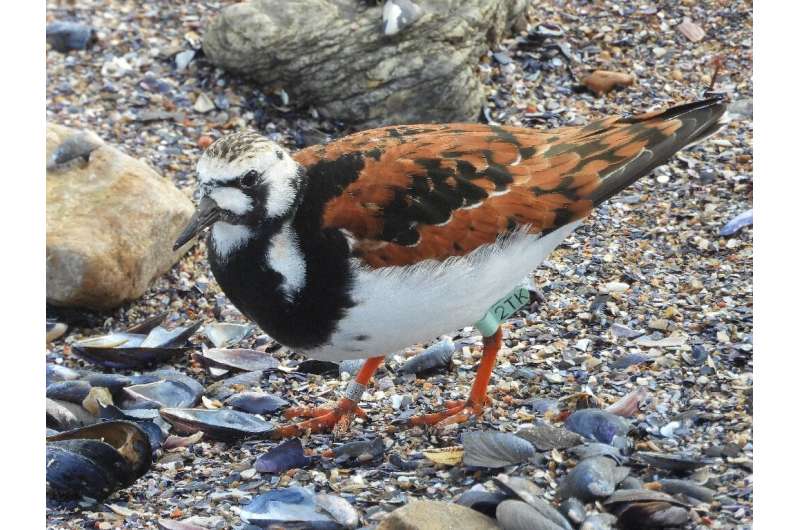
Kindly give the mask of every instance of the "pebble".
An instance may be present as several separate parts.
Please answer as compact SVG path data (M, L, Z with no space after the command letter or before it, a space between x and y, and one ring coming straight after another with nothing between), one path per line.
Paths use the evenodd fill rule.
M193 106L194 110L200 113L207 113L216 108L212 100L204 93L200 93L197 97Z

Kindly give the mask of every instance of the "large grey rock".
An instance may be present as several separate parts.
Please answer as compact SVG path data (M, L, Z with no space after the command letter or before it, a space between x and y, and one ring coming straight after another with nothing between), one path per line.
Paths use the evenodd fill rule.
M424 501L412 501L404 506L390 513L378 526L376 530L426 530L430 529L445 530L500 530L495 521L483 514L470 508L449 502L422 500Z
M159 175L143 162L135 159L104 143L96 135L48 123L47 131L46 280L47 303L107 310L142 295L154 279L168 270L186 249L172 252L172 244L193 212L192 202L169 181Z
M266 87L283 88L301 104L312 105L325 115L363 127L405 123L461 121L475 119L485 98L477 71L478 60L525 13L529 0L414 0L421 10L421 17L391 37L384 34L381 7L353 0L252 0L226 7L209 25L204 34L203 48L209 59L218 66L253 80Z

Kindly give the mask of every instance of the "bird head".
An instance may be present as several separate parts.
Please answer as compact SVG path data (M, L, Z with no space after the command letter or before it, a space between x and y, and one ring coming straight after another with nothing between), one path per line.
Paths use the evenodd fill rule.
M224 137L211 144L198 162L197 171L200 199L196 212L174 244L176 251L206 228L219 223L235 229L241 234L251 234L266 223L279 222L292 215L300 193L303 180L303 168L280 146L255 132L238 132Z

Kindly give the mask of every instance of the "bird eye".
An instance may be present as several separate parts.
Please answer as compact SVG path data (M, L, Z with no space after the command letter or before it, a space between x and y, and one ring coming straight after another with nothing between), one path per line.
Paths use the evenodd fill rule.
M255 185L259 177L259 173L255 170L249 170L245 175L241 177L240 182L243 187L251 187Z

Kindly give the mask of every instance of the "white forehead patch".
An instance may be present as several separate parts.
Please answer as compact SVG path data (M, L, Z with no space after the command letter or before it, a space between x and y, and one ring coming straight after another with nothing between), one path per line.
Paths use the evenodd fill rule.
M268 266L283 276L283 281L280 288L289 300L293 300L297 294L302 290L306 282L306 265L303 254L299 247L296 234L293 228L287 225L273 237L266 256Z
M234 251L243 246L247 241L253 237L251 229L243 225L234 225L226 222L218 221L212 227L211 234L216 252L224 261Z
M250 211L252 204L252 200L242 191L236 188L230 187L224 187L220 186L213 189L208 195L212 199L216 202L219 207L238 215L242 215Z

